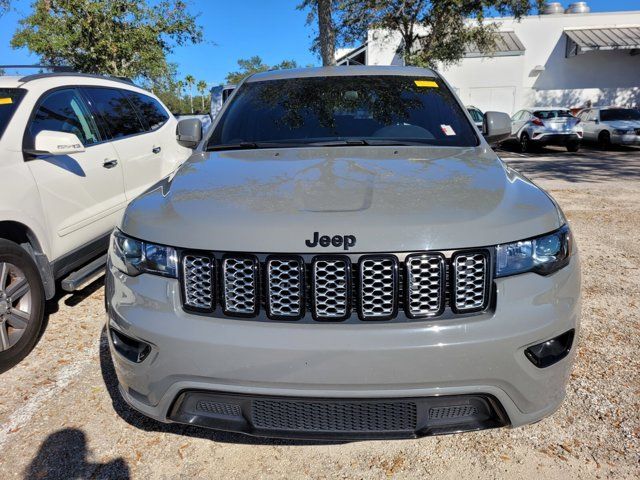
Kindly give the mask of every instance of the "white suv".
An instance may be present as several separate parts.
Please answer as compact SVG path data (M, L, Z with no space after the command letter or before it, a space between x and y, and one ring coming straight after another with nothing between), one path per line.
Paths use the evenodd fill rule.
M174 170L190 155L191 150L176 142L176 119L156 97L128 81L99 76L67 73L51 73L18 77L0 76L0 177L4 180L0 195L0 372L9 368L26 356L36 343L43 321L45 300L54 297L57 280L62 279L62 288L71 291L81 287L102 274L109 235L120 219L128 202Z

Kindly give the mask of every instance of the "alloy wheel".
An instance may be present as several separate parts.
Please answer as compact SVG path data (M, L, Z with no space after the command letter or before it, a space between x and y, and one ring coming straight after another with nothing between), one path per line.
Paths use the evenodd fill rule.
M23 271L14 264L7 262L0 262L0 352L5 351L14 346L24 334L31 319L32 307L32 301L31 288Z

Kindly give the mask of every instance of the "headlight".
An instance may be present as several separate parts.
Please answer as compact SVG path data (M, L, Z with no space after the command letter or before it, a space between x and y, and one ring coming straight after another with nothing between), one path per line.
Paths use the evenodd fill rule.
M503 277L528 272L533 272L543 275L548 275L557 271L569 263L572 247L572 241L570 229L566 225L553 233L532 239L499 245L496 249L496 277Z
M620 129L614 129L614 133L617 134L621 135L634 133L634 130Z
M148 273L177 278L177 254L175 248L153 244L128 237L116 228L111 236L110 259L113 265L124 273L134 276L144 273Z

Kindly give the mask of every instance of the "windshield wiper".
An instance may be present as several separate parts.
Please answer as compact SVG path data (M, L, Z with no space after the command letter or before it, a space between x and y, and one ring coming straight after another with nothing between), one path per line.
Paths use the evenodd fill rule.
M414 141L391 140L383 139L345 139L347 140L323 141L306 143L303 145L312 146L421 146L428 145L428 142Z
M209 151L237 150L242 149L254 149L275 148L279 148L301 146L306 145L303 143L290 143L268 142L237 142L239 143L222 144L218 145L214 145L208 146L206 150Z
M348 139L344 140L334 140L311 142L307 142L303 145L310 146L363 146L370 145L368 141L363 139Z

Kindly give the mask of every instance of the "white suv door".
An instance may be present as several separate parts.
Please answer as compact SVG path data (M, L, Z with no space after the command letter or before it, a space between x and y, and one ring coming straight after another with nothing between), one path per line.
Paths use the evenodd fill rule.
M54 259L109 232L119 220L126 205L122 171L122 167L118 160L118 155L111 143L105 141L105 135L99 128L85 101L77 88L62 88L46 94L38 103L27 126L24 142L25 149L32 149L35 135L41 131L46 130L74 133L84 145L85 152L67 155L40 155L26 158L28 166L38 186L42 205L51 235Z
M98 112L109 132L123 167L125 194L129 201L175 169L176 165L166 161L163 146L168 139L175 143L175 131L168 131L165 127L170 117L164 109L158 111L155 99L134 91L108 87L84 87L83 91L87 96L92 107Z

